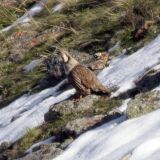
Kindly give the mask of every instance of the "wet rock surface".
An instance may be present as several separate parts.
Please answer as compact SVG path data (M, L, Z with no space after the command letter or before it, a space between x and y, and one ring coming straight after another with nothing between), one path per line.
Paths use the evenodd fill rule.
M12 35L12 36L7 39L9 45L10 43L9 57L8 55L7 60L15 62L20 62L25 55L25 53L29 51L30 49L34 47L34 43L33 42L35 38L38 34L38 32L34 31L17 31L17 32Z
M104 112L104 114L99 114L95 112L99 112L95 105L97 104L95 102L99 101L100 98L101 100L101 96L95 95L90 95L83 98L78 102L76 102L72 99L64 101L51 107L48 113L44 117L46 122L49 122L54 124L56 120L60 119L64 119L65 123L65 125L60 132L57 133L56 141L60 144L56 150L57 151L57 150L61 149L61 151L62 151L68 147L68 145L72 143L74 139L75 138L80 135L84 132L108 121L117 117L122 116L118 113L114 113L112 112L110 113ZM37 149L40 149L31 155L27 155L25 158L29 157L31 160L34 156L37 158L36 154L39 153L39 155L41 155L40 153L44 150L40 148ZM54 153L55 154L51 154L53 159L56 155L57 157L57 152ZM107 103L103 99L103 103ZM110 109L111 111L112 109L112 105ZM94 115L94 111L95 113L97 115ZM52 150L55 150L55 149L52 148ZM58 152L58 154L60 153L62 152ZM41 158L44 159L44 157ZM103 98L106 99L108 98Z

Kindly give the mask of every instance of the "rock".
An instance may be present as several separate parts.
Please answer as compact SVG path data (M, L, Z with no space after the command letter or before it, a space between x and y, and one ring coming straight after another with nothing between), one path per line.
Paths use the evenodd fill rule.
M99 115L97 116L87 117L81 118L68 122L65 128L65 129L70 131L76 133L76 135L79 135L89 128L92 127L97 124L103 121L101 120L107 115Z
M18 3L17 2L16 0L0 0L0 6L5 7L16 7Z
M23 56L22 54L16 53L14 54L10 54L7 59L8 61L15 62L20 62L22 60Z
M127 115L129 118L140 117L138 116L143 115L150 112L155 110L159 108L160 108L160 91L150 91L152 92L142 93L138 95L132 100L129 102L127 111Z
M41 64L42 64L43 59L35 59L37 60L33 60L27 65L23 68L23 72L26 73L27 73L33 70Z
M101 70L105 68L105 63L104 65L103 61L99 60L97 61L96 61L90 64L89 67L92 71L97 70Z
M53 144L42 145L40 146L40 150L37 151L32 153L32 154L27 155L24 157L17 159L20 160L47 160L52 159L59 155L64 151L58 147L60 147L60 144L58 143L51 143Z
M0 155L0 160L8 160L8 159L7 155L1 154Z
M104 69L107 64L107 63L109 60L109 53L107 52L99 52L95 54L97 60L89 64L89 68L94 71L95 70L100 70Z
M121 159L122 160L130 160L131 154L128 154Z
M60 147L62 147L60 148L64 150L75 140L72 138L68 138L70 139L67 139L62 143Z
M72 100L67 100L62 102L58 104L53 105L50 109L48 113L46 113L45 117L45 121L48 121L55 120L57 116L58 117L62 115L64 115L77 111L81 111L85 112L85 110L86 110L93 107L93 103L97 100L98 100L100 96L94 95L91 95L87 96L83 98L77 103L76 103Z
M32 43L33 43L33 41L38 34L38 32L34 31L18 31L12 34L12 35L8 37L7 41L9 46L10 46L9 51L9 57L8 55L7 60L15 62L19 62L24 57L26 52L30 52L28 51L34 47Z
M76 59L79 63L86 65L87 65L96 59L93 57L94 56L90 54L85 52L79 52L74 50L70 50L69 53L71 53L71 56Z

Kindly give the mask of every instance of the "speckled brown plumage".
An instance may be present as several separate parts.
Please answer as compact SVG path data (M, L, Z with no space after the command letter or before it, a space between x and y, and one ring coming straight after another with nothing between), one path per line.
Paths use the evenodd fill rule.
M109 90L104 86L101 83L93 72L86 67L82 65L76 60L66 51L62 49L61 48L60 53L62 58L64 62L66 70L66 72L68 75L68 79L71 84L72 85L74 86L78 93L80 93L80 95L88 95L92 93L93 92L100 92L104 93L109 94Z
M94 73L90 70L84 66L80 64L76 66L75 66L70 73L69 72L68 78L71 83L81 95L87 95L92 93L90 92L96 92L109 93L109 90L104 86L103 86Z

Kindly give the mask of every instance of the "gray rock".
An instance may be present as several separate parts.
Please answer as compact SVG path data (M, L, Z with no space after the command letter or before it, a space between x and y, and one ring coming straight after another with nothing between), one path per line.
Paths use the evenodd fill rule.
M8 61L15 62L20 62L22 60L23 56L22 54L16 53L14 54L10 54L7 58Z
M21 61L24 58L25 54L25 53L29 52L30 49L34 48L35 44L34 46L34 42L36 38L36 37L38 34L38 32L34 31L19 31L12 34L12 35L8 37L7 41L9 46L11 46L8 49L9 53L9 56L7 58L8 61L17 62Z
M42 64L43 59L35 59L37 60L33 60L27 65L23 68L23 72L26 73L27 73L33 70L41 64Z
M65 70L63 64L63 62L60 56L54 55L52 55L45 61L47 66L47 70L50 76L51 76L57 80L60 80L65 77Z
M34 152L31 154L27 155L24 157L17 159L20 160L49 160L54 158L59 155L64 151L58 147L60 147L60 144L58 143L52 143L54 144L41 145L38 151Z
M49 112L45 114L45 121L50 121L54 120L58 117L62 115L64 115L77 111L84 111L90 108L94 107L93 104L96 100L98 100L100 96L94 95L91 95L87 96L83 98L77 103L74 102L74 100L67 100L55 105L50 108Z
M140 94L135 97L135 99L131 100L128 105L127 114L128 117L131 118L137 117L153 111L160 108L160 91L153 91L155 92L150 91L152 92L142 93Z
M98 116L86 117L77 119L73 121L67 123L66 128L66 130L69 130L75 133L77 134L75 135L79 135L89 128L92 127L97 124L101 122L102 122L103 118L107 115L96 115Z

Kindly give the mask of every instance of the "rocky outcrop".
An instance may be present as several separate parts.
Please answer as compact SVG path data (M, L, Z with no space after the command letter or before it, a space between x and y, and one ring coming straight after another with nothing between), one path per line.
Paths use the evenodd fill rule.
M75 133L76 135L80 135L82 133L86 130L101 122L102 122L102 121L106 115L96 115L98 116L86 117L81 118L68 122L65 128L65 129Z
M63 150L60 148L60 143L53 143L51 144L44 145L38 146L40 147L36 149L38 150L36 151L31 154L25 156L25 157L18 159L19 160L38 160L42 159L47 160L52 159L57 156L61 154Z
M47 114L45 114L45 121L52 121L56 119L57 117L62 116L73 113L78 112L84 112L88 110L93 108L95 106L93 105L95 101L96 101L101 97L99 96L94 95L90 95L88 96L83 98L77 103L73 101L75 100L67 100L53 106L52 106Z
M132 100L130 101L128 105L127 116L130 118L138 117L142 115L146 114L160 108L160 91L152 91L150 92L142 93L138 95Z

